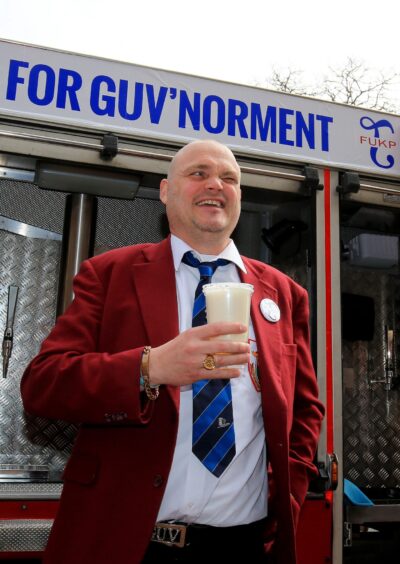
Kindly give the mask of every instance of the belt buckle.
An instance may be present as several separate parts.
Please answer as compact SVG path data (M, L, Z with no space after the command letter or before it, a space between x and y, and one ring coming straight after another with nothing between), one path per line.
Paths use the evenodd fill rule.
M151 539L151 541L156 542L170 546L175 546L181 548L185 546L185 542L187 527L188 526L176 523L158 522L154 527Z

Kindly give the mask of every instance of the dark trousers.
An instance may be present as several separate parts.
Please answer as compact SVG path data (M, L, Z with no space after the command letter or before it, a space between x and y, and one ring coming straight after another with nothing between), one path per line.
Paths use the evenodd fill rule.
M189 525L187 531L185 547L168 546L154 541L150 543L142 564L170 564L174 563L189 564L230 564L234 563L253 564L267 564L268 560L264 552L263 534L264 522L259 522L251 524L232 527L213 527L201 525Z

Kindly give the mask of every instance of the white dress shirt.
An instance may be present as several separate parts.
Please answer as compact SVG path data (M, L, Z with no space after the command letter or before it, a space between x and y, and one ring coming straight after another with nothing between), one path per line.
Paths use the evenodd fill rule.
M228 467L218 479L192 454L192 386L181 386L178 434L173 461L164 496L158 515L158 521L175 520L219 526L232 526L253 522L264 518L267 513L267 485L265 437L260 394L249 375L248 366L243 364L240 377L231 380L233 412L236 444L236 455ZM192 327L192 313L195 291L200 279L199 270L181 262L184 253L192 249L183 241L172 235L171 242L175 270L180 333ZM212 282L240 282L237 267L246 273L245 267L236 247L232 241L219 256L201 255L193 250L194 254L199 260L208 261L222 258L230 260L231 264L219 267L212 278ZM255 342L253 327L250 322L249 338Z

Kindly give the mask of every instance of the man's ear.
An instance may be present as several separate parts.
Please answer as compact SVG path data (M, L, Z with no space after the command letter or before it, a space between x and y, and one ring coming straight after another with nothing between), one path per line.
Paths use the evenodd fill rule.
M160 187L160 191L159 195L161 202L165 204L167 203L168 183L168 179L165 178L161 180Z

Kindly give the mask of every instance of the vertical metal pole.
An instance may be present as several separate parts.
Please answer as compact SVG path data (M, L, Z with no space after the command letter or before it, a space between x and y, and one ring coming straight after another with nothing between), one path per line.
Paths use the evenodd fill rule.
M332 371L333 375L332 388L332 397L333 403L331 412L333 421L333 449L339 461L338 470L338 485L333 494L333 556L332 561L336 564L342 564L343 560L344 533L343 480L343 469L344 465L343 454L343 387L342 364L342 343L341 296L341 267L340 244L340 199L334 188L339 184L338 172L331 172L331 248L332 270L331 286L332 308Z
M73 293L72 284L73 278L77 273L83 260L91 256L93 249L95 218L96 220L97 199L91 195L83 194L71 194L66 198L66 203L64 224L60 279L57 304L57 315L63 313L73 299Z

